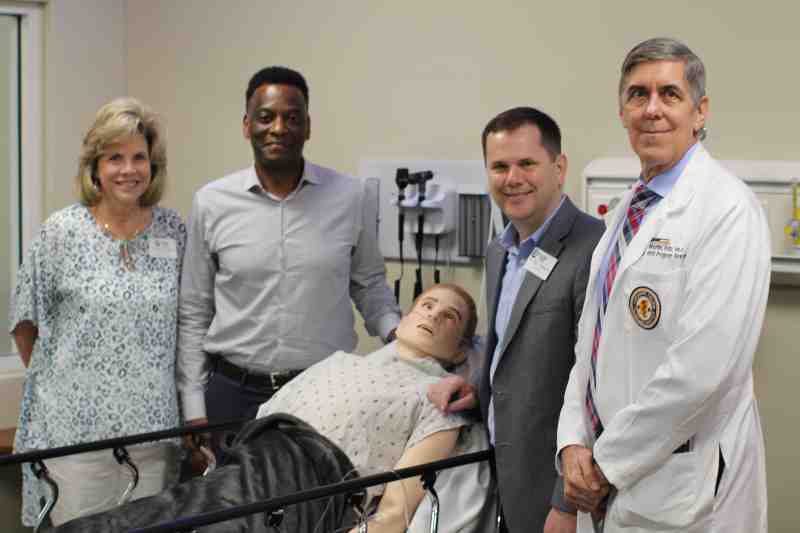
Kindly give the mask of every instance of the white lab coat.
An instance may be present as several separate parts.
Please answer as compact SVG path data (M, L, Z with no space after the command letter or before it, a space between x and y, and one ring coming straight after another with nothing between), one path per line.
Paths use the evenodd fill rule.
M558 428L558 451L571 443L592 447L596 461L618 493L607 513L604 533L661 531L747 533L767 532L767 505L764 442L753 388L752 365L766 307L770 274L770 242L766 218L753 192L699 146L671 192L654 207L624 254L610 296L598 354L596 404L605 431L595 443L584 405L587 382L591 371L591 346L598 309L596 275L617 222L625 216L632 192L625 194L592 258L591 273L576 346L576 364L571 373ZM578 532L594 532L589 516L579 512ZM715 497L720 450L726 467ZM691 437L692 451L673 455L673 451ZM628 306L633 294L645 309L640 315ZM653 293L660 304L660 317L654 325Z

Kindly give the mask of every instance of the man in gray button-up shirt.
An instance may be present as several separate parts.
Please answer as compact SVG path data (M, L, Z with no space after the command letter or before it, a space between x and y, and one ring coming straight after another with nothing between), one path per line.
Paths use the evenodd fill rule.
M310 134L307 84L300 73L281 67L268 67L254 74L247 89L243 132L253 149L255 165L203 186L195 195L189 225L180 296L177 373L184 418L189 423L219 422L254 415L257 409L275 390L265 384L279 374L303 369L337 350L352 351L357 343L351 297L364 318L368 332L386 339L397 325L400 313L385 279L385 267L374 236L365 222L362 182L303 160L302 149Z

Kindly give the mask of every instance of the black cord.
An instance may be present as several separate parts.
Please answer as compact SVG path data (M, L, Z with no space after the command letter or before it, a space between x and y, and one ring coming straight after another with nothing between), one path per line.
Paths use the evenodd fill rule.
M440 242L440 235L436 234L434 239L435 253L434 261L433 265L434 271L434 283L439 285L440 281L440 272L438 268L438 258Z
M400 303L401 282L404 272L404 258L403 251L405 215L402 203L405 199L404 189L410 182L408 168L398 168L396 172L396 184L398 188L398 239L400 267L400 276L395 282L395 287L394 287L396 302Z
M415 244L417 255L417 265L414 290L414 300L421 294L423 289L422 278L422 263L423 243L424 235L423 231L424 221L424 211L420 207L420 212L418 216L418 220L417 231L415 240ZM420 204L424 199L424 193L420 197Z
M403 252L404 232L404 215L402 206L398 202L398 207L399 213L398 217L399 231L398 241L399 249L400 273L399 277L395 281L394 289L396 301L399 305L400 301L401 283L404 273L404 256ZM401 202L403 197L402 192L399 197Z
M424 238L424 234L423 230L424 226L425 212L422 205L426 198L425 192L426 188L425 183L433 178L433 171L421 171L408 176L411 183L417 183L419 197L418 206L419 211L418 218L417 231L415 241L417 252L417 262L416 277L414 291L414 300L423 292L422 275L422 259Z

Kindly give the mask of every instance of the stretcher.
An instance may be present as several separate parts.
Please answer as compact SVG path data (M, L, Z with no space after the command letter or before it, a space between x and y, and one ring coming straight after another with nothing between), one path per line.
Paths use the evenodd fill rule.
M180 521L187 516L183 511L192 511L188 516L231 507L214 504L220 495L214 488L235 486L241 479L263 476L257 469L276 469L275 463L241 460L267 447L275 454L275 442L261 441L264 425L280 424L284 433L286 424L297 425L314 434L316 440L325 439L300 421L286 415L275 415L249 423L237 436L233 449L239 448L239 458L235 464L214 468L213 455L207 452L212 460L203 477L155 496L129 502L129 498L136 485L138 471L123 446L113 448L115 460L126 466L132 480L119 499L120 506L104 513L76 519L53 529L45 527L47 513L52 509L58 494L58 487L49 478L45 465L39 461L36 475L51 487L52 499L44 505L36 531L54 531L60 533L126 531L172 520L179 532ZM444 470L426 472L422 478L427 495L411 519L407 531L412 533L467 532L494 533L496 520L492 482L487 461ZM246 520L224 522L199 530L208 532L239 531L345 531L357 524L357 531L369 531L368 513L363 511L364 492L358 491L349 497L339 496L332 508L333 499L323 501L312 508L307 503L290 506L253 516ZM331 442L324 445L332 447L322 461L319 454L312 466L318 470L325 461L335 465L327 479L318 480L321 484L340 480L353 472L352 463ZM287 494L281 488L300 490L310 488L300 483L284 487L275 487L262 494L224 494L235 504L247 504L254 495L261 501ZM484 444L480 439L472 439L459 453L474 452ZM295 465L308 462L308 457L298 457ZM162 508L164 513L152 512L152 508ZM484 432L481 426L475 433L482 436Z

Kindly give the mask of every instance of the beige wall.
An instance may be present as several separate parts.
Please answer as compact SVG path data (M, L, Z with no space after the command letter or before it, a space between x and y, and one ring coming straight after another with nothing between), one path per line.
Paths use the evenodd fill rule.
M127 89L125 0L26 0L22 3L41 5L44 13L44 43L43 116L45 136L44 143L44 187L41 192L44 216L77 200L73 177L77 170L77 159L83 133L92 121L95 112L102 104L116 96L125 94ZM15 361L3 360L0 365L0 429L15 425L21 396L22 366Z
M50 0L45 7L45 83L44 87L45 171L44 212L46 216L55 210L75 202L78 196L74 178L77 172L78 155L83 135L90 125L98 108L114 97L124 95L127 91L125 0Z
M146 101L163 114L168 128L171 187L164 202L188 214L192 192L204 183L251 162L248 146L240 136L244 86L254 70L269 64L286 64L303 70L311 85L312 138L306 153L316 161L353 173L361 156L407 156L468 159L479 157L479 130L495 112L514 105L531 104L549 111L562 125L570 161L569 194L578 198L580 170L595 156L630 155L615 105L617 70L625 51L644 37L665 34L685 39L708 64L712 115L708 146L719 159L800 159L796 126L800 121L800 105L796 96L800 75L795 67L800 38L795 28L800 8L789 2L733 3L676 1L667 5L632 3L551 2L541 5L529 2L468 3L464 2L315 2L263 1L52 0L48 5L46 89L46 213L73 201L72 180L80 137L101 103L125 91ZM800 479L793 393L800 374L797 328L800 321L800 289L774 288L756 364L756 378L767 441L771 532L797 531L800 520L792 507L793 481ZM460 268L453 276L477 294L481 278L477 269ZM396 265L389 265L392 280Z
M498 2L492 5L450 1L352 2L227 1L224 8L216 1L171 2L140 0L127 2L129 90L163 112L169 125L173 188L166 200L187 213L191 192L199 185L251 161L240 131L244 86L254 70L269 64L287 64L303 70L311 85L312 140L308 146L308 156L345 171L355 171L360 155L415 155L440 158L479 158L478 135L483 124L497 111L523 102L547 109L562 125L571 165L569 192L576 193L581 170L592 157L630 154L617 114L615 92L619 62L632 44L651 35L670 34L686 40L708 63L712 112L708 145L719 158L799 159L795 128L800 110L796 97L795 52L800 41L795 28L800 9L789 2L748 3L743 8L723 2L672 1L670 11L628 3L553 2L536 10L530 2Z
M754 366L757 396L765 435L767 462L770 532L775 533L787 533L800 531L800 516L796 507L796 491L789 489L800 477L798 438L800 433L796 408L800 375L800 293L800 287L786 288L774 288L770 293L765 322Z
M737 3L673 1L668 11L657 4L566 2L502 2L488 3L407 1L403 2L348 2L228 1L223 9L214 1L170 2L139 0L127 2L129 90L162 112L168 124L172 187L165 201L188 214L192 192L203 183L252 162L248 146L240 136L244 86L252 72L271 63L294 66L306 74L311 88L312 137L306 152L313 160L354 173L362 156L410 156L465 159L480 157L479 132L491 115L512 105L531 104L549 111L561 123L570 160L569 193L578 198L580 171L595 157L631 154L617 116L615 97L618 67L625 52L640 39L663 34L685 39L704 59L710 70L708 83L712 112L707 145L719 159L800 159L796 126L800 121L800 105L796 96L800 75L794 67L800 39L796 29L800 8L788 2ZM800 522L792 506L792 491L782 491L800 477L795 444L798 436L793 410L786 410L800 371L796 330L800 321L800 289L773 289L756 368L757 385L767 438L772 532L796 531ZM461 268L453 275L477 294L481 282L478 270ZM363 340L359 349L368 350L375 342ZM396 265L389 264L390 280L396 276Z

